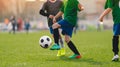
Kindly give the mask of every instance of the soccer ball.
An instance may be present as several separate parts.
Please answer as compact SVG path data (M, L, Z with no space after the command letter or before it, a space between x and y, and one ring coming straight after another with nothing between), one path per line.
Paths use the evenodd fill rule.
M52 39L48 36L42 36L41 38L40 36L39 43L42 48L48 48L52 43Z

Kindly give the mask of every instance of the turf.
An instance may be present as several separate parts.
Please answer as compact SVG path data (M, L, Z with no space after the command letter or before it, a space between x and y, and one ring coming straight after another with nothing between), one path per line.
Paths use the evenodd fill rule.
M73 36L72 40L76 45L76 46L79 50L82 56L82 58L80 59L68 59L68 55L69 56L73 54L67 46L65 43L66 53L66 55L62 57L56 57L57 51L52 51L48 49L44 49L40 47L38 42L40 37L44 35L47 35L51 37L51 36L48 31L41 31L39 32L31 32L27 35L26 33L18 33L14 35L13 34L9 34L6 32L0 32L0 67L120 67L120 62L112 62L111 60L113 56L112 49L111 41L112 37L112 31L104 31L100 32L94 31L78 31L77 34L73 34Z

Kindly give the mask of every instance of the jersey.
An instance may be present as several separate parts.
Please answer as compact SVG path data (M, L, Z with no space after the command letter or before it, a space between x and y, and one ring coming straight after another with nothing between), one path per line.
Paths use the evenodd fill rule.
M59 11L62 6L63 2L59 0L55 0L57 1L54 3L53 3L48 0L43 4L41 11L42 9L45 13L46 11L46 14L48 22L48 26L51 27L53 25L53 21L50 17L49 19L49 15L54 15L55 16ZM57 20L57 21L63 18L61 17L63 16L60 16Z
M79 8L78 7L79 2L76 0L64 0L64 3L61 9L61 10L64 14L64 20L68 21L68 22L74 26L76 25L77 21L77 12Z
M110 8L112 9L112 13L114 24L116 24L120 23L120 0L107 0L105 5L105 9Z

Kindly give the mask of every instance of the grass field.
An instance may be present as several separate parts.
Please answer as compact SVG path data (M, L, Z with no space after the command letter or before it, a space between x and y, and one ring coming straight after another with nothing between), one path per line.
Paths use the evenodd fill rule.
M43 35L50 35L48 31L41 31L39 32L32 32L27 35L26 33L18 33L14 35L13 34L9 34L6 32L1 32L0 35L0 67L120 67L120 62L112 62L111 60L113 56L112 49L111 41L112 35L112 31L106 31L98 32L92 31L86 32L88 31L77 32L77 34L73 34L73 36L72 41L74 42L81 53L82 57L81 59L68 59L68 55L69 56L73 54L67 46L65 43L66 51L66 55L62 57L56 57L57 51L52 51L48 49L44 49L39 46L38 42L39 38Z

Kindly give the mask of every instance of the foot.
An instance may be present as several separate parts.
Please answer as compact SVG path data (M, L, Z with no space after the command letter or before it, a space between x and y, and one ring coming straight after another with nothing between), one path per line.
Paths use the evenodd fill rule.
M57 44L55 44L49 49L52 50L59 50L60 48L61 47Z
M81 55L75 54L71 56L69 56L70 59L74 59L74 58L78 59L81 58Z
M62 56L65 55L65 48L61 48L61 54Z
M119 61L119 57L120 56L116 55L112 58L112 61Z
M64 56L65 54L65 49L64 48L60 48L62 49L58 50L57 56Z
M61 56L61 50L58 50L57 56L59 56L57 57Z

